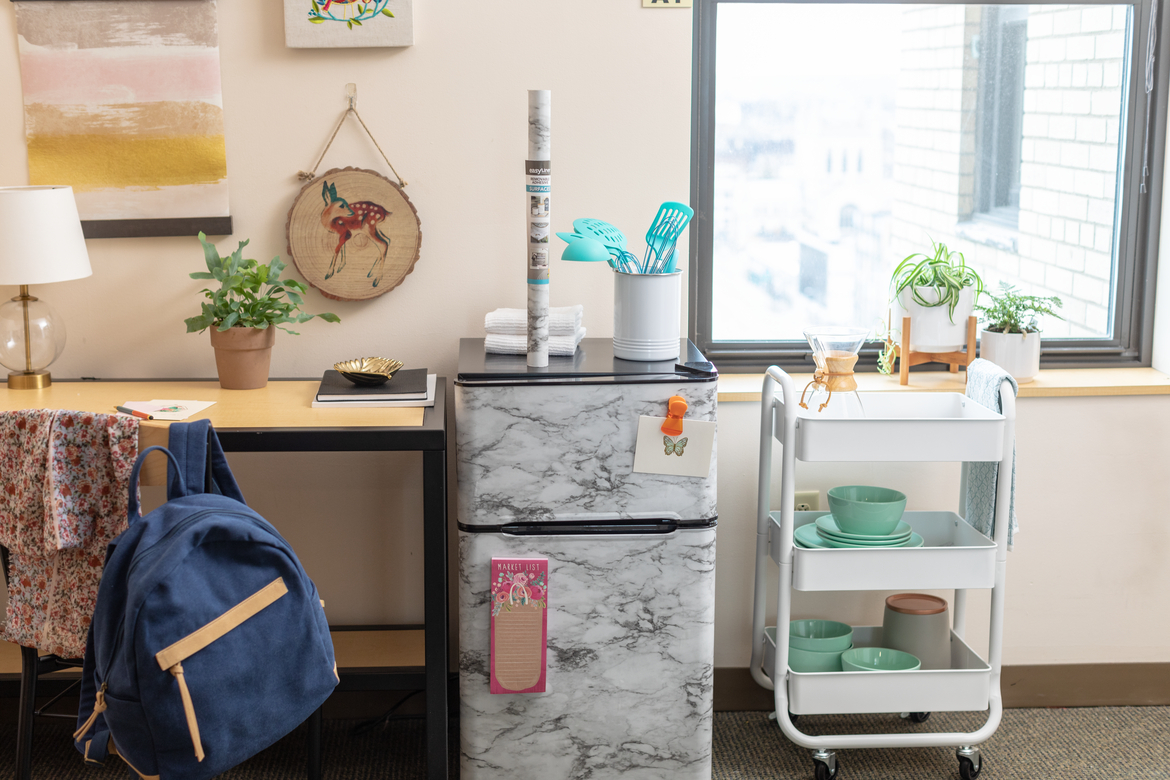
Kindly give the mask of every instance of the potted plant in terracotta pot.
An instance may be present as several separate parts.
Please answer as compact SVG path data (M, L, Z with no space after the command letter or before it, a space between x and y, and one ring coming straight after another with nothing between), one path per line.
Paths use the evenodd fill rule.
M894 328L898 328L904 315L911 318L911 350L918 352L947 352L962 349L966 343L967 323L983 290L983 282L979 275L967 265L961 252L949 250L946 244L932 242L931 254L915 253L902 260L892 274L891 282Z
M295 279L280 279L286 265L276 256L268 265L261 265L256 260L243 258L242 253L249 241L244 239L230 256L221 258L217 250L201 231L198 236L203 248L208 271L191 273L190 278L219 281L218 289L205 288L201 315L185 319L187 332L201 332L211 326L211 343L215 350L217 369L221 386L227 389L254 389L266 386L276 327L298 336L283 324L305 322L315 317L331 322L339 322L337 315L331 313L311 314L301 311L302 296L308 289Z
M1033 381L1039 372L1041 341L1038 316L1052 316L1062 319L1055 309L1063 306L1060 298L1022 295L1013 286L1001 281L999 294L988 293L991 305L976 307L987 325L980 335L980 357L1001 366L1021 384Z

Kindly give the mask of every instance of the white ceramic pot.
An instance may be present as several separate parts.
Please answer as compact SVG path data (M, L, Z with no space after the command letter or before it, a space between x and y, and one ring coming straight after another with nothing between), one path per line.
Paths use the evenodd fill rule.
M946 352L960 350L966 345L968 319L974 311L975 293L974 288L968 287L961 291L959 300L952 317L947 306L924 306L915 301L910 288L903 290L895 300L893 328L900 329L902 318L907 315L911 317L911 350L918 352ZM937 301L939 297L935 288L919 288L922 298L928 301Z
M680 355L681 272L650 274L635 274L618 271L614 274L615 282L614 292L615 298L613 348L614 357L638 361L661 361L674 359Z
M998 365L1014 377L1018 384L1032 382L1040 371L1041 333L1022 334L1002 333L983 330L980 335L981 339L979 353L980 357Z

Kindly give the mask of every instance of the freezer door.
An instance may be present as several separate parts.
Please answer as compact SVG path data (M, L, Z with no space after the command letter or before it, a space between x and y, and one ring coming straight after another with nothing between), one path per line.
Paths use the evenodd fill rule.
M716 517L717 438L712 452L709 476L702 478L632 472L639 416L665 417L667 400L673 395L683 396L689 407L684 420L716 421L716 381L651 384L455 387L458 497L458 520L466 526L496 526L513 522L546 522L655 517L682 520L708 520Z
M459 608L460 618L461 777L465 780L516 778L709 780L711 773L712 701L715 564L715 528L656 535L513 537L501 534L460 532ZM490 569L492 557L549 559L547 689L544 693L490 694Z

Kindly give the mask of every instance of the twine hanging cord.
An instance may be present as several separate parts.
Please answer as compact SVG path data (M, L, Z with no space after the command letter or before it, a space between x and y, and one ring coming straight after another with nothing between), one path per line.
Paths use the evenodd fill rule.
M346 118L352 113L369 136L371 140L397 179L401 187L407 186L407 182L400 176L360 116L356 108L351 105L343 114L325 147L311 171L298 171L298 179L308 182L313 180L316 176L316 171L330 148Z

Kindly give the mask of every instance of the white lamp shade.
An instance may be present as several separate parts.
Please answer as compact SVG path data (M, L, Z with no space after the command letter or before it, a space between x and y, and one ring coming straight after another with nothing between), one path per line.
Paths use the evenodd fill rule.
M73 190L67 186L36 186L32 187L0 187L0 285L32 285L64 281L88 277L92 273Z

